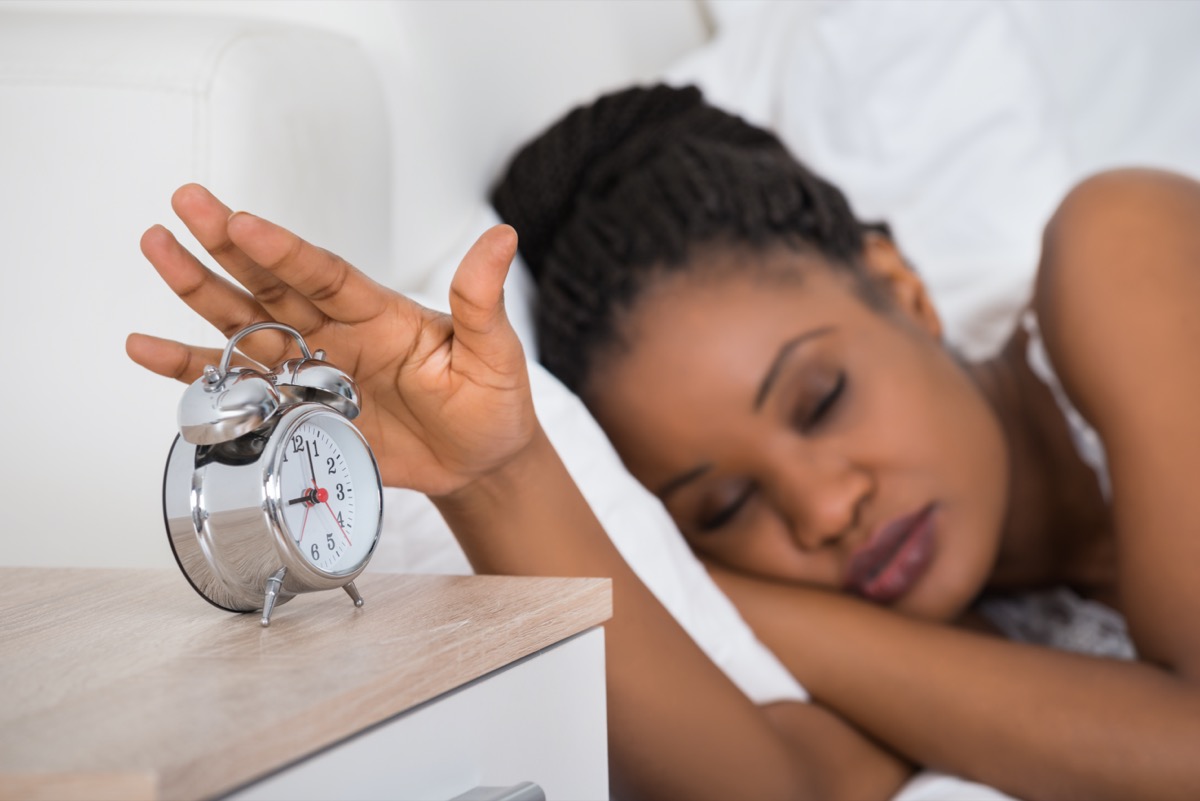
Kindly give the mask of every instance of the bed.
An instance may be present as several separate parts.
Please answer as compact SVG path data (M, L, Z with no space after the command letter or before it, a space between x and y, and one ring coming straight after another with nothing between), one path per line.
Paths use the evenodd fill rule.
M158 540L161 467L172 435L178 388L139 372L123 357L122 340L131 328L216 345L217 337L184 313L137 253L138 234L153 222L171 223L168 194L186 180L201 180L232 203L278 220L429 305L442 307L457 255L495 218L485 192L515 146L574 104L635 80L698 84L714 102L775 129L807 162L842 186L861 217L888 220L908 258L926 278L945 316L949 341L971 356L986 353L1004 339L1029 292L1043 222L1072 182L1102 167L1132 163L1173 168L1200 177L1199 4L1149 0L1104 3L890 2L773 3L750 0L665 0L651 3L429 2L9 2L0 4L0 92L6 120L0 131L1 238L9 258L2 328L9 371L24 384L4 401L11 423L5 486L23 500L9 518L1 564L127 566L172 564L165 538ZM805 697L805 693L756 639L691 555L661 506L630 477L580 402L535 366L535 400L543 425L623 555L711 658L755 701ZM415 493L393 488L386 495L386 532L371 570L464 573L470 568L431 503ZM988 788L925 772L900 794L904 800L1003 797ZM519 266L507 287L510 312L531 354L529 307L534 290ZM38 537L51 519L62 536Z

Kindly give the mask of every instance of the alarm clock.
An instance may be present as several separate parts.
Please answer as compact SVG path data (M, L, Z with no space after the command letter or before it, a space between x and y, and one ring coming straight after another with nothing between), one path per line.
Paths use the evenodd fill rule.
M324 351L311 352L301 334L289 326L267 321L246 327L230 338L218 366L210 366L185 391L178 410L179 431L168 454L163 484L163 509L169 543L180 568L191 586L212 605L234 612L262 611L261 624L268 627L274 607L301 593L342 587L359 608L364 603L353 582L366 566L378 543L382 521L382 484L377 463L366 440L351 421L360 411L359 392L352 378L326 361ZM266 329L280 330L296 339L303 356L288 360L268 371L230 366L237 343L247 335Z

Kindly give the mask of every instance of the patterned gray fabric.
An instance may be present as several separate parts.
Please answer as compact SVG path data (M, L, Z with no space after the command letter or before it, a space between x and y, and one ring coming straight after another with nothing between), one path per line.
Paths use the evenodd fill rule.
M1123 617L1108 606L1082 597L1067 587L1008 596L985 598L977 604L977 610L1009 639L1097 656L1131 660L1136 658L1136 651L1130 637Z

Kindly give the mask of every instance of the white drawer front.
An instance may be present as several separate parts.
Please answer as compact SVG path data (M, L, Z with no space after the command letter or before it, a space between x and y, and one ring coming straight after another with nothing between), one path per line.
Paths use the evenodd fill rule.
M597 627L401 715L231 795L239 801L303 801L327 799L440 801L453 798L479 785L510 786L527 780L538 783L549 801L601 801L608 798L608 781L603 629Z

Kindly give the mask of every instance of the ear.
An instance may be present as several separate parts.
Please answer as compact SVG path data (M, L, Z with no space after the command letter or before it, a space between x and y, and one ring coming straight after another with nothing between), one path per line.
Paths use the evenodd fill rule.
M884 234L871 231L864 235L863 262L869 280L873 281L892 307L903 316L911 320L936 339L941 339L943 330L942 323L926 287L918 275L905 260L892 239Z

